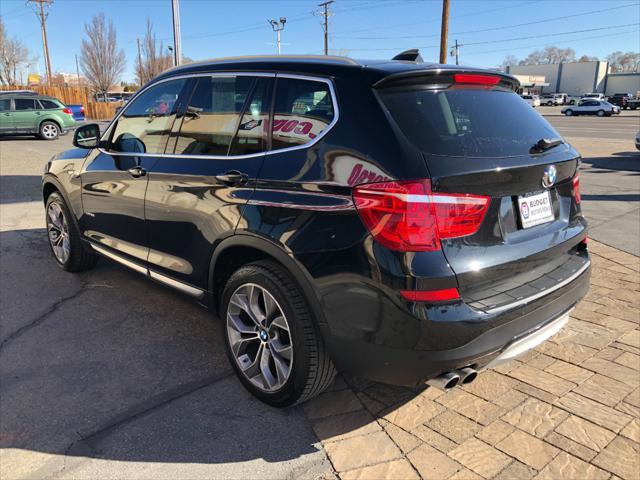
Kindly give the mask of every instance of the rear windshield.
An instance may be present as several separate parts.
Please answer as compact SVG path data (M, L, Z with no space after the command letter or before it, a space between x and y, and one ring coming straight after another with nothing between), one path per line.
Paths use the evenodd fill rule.
M487 157L529 155L531 147L543 138L552 139L561 138L552 126L514 92L502 90L465 89L432 90L420 89L391 89L380 91L381 99L402 131L413 145L424 152L437 155Z

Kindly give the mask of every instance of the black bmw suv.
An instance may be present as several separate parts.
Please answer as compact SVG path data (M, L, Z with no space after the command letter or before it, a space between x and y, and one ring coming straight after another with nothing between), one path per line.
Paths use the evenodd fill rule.
M586 222L581 213L578 174L580 156L558 133L517 95L518 80L497 72L403 60L361 62L339 57L238 57L192 64L167 71L143 87L102 133L94 123L76 129L73 149L50 159L42 180L48 236L55 259L64 270L79 271L92 267L100 254L196 299L216 311L224 324L224 340L231 363L245 387L268 404L284 406L307 400L329 386L337 369L387 383L410 385L425 382L445 389L474 380L478 371L513 357L545 340L567 323L569 311L588 291L590 262L587 250Z

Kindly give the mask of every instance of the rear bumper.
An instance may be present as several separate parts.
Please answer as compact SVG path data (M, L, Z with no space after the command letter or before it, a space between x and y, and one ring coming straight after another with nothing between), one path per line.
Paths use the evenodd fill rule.
M385 333L384 338L413 338L413 346L399 348L377 343L383 337L379 335L361 336L355 339L341 333L349 333L323 330L325 342L338 369L380 382L403 385L414 385L445 372L469 366L479 369L484 368L502 356L508 358L522 339L537 332L553 333L553 329L587 293L589 285L590 266L569 283L544 296L499 312L477 316L471 320L450 317L463 314L464 309L458 309L443 315L435 321L415 310L411 321L398 312L387 310L385 314L395 319L386 326L397 331ZM549 337L541 336L531 338L544 340ZM471 339L460 345L457 340ZM530 341L531 348L536 345L534 341Z

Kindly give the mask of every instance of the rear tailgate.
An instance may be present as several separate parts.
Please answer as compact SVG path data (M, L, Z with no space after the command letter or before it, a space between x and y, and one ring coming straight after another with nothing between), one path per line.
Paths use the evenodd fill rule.
M441 73L423 78L403 79L398 83L389 82L378 90L381 99L409 143L422 152L429 170L433 192L482 195L492 197L484 219L474 234L441 240L442 249L457 278L461 297L478 310L494 311L518 301L539 295L569 281L587 266L588 260L580 243L586 235L586 222L580 211L575 180L580 161L579 154L564 142L552 126L514 92L506 77L487 74L461 76L462 82L457 82L455 72Z

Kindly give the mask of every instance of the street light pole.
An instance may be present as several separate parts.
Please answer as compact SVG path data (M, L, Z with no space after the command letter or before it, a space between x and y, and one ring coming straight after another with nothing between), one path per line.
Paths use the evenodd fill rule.
M277 39L277 51L279 56L281 53L281 31L285 28L286 18L284 17L280 17L279 21L273 20L275 19L268 20L268 22L276 33Z
M179 5L179 0L172 0L173 31L174 41L173 55L174 57L174 66L180 65L182 61L181 40L180 24Z

